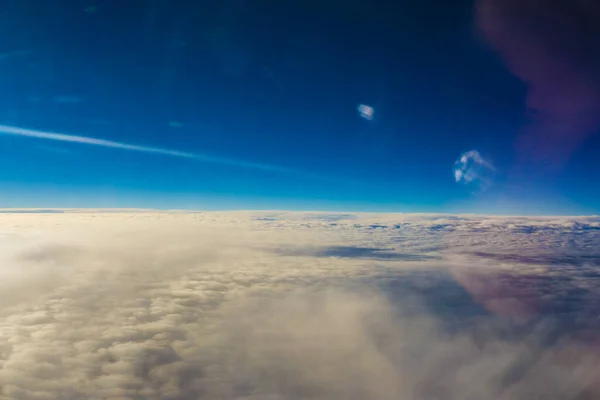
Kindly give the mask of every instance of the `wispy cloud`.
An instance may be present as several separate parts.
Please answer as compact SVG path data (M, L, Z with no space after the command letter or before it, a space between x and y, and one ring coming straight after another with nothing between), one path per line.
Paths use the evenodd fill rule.
M462 154L460 158L454 163L454 175L456 182L476 186L479 192L483 192L491 187L496 169L493 164L482 157L479 152L473 150Z
M137 145L95 138L52 132L29 129L19 127L4 125L0 125L0 133L3 134L21 136L40 139L83 144L146 153L151 153L175 157L191 159L202 162L226 165L237 167L256 169L307 177L318 177L316 175L276 165L251 162L236 159L212 156L203 154L186 152L161 148Z
M59 103L79 103L84 102L82 98L76 95L60 95L54 97L54 102Z
M27 49L22 49L20 50L5 52L0 53L0 60L5 60L15 58L19 58L28 56L32 54L32 51Z

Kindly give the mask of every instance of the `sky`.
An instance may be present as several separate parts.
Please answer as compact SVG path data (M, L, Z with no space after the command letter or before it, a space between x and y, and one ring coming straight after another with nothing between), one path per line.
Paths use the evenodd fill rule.
M600 212L600 186L595 182L600 170L600 79L598 33L600 10L596 3L570 0L535 1L497 0L464 1L420 0L390 1L338 0L290 2L233 0L204 2L141 0L103 2L64 0L49 2L25 0L4 2L0 19L0 207L128 207L178 209L314 209L351 211L442 212L514 214L596 214ZM361 105L372 107L372 118L364 118Z

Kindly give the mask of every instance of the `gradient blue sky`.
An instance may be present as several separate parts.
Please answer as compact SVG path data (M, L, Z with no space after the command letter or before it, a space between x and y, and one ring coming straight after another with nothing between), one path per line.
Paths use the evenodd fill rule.
M535 163L521 164L516 143L528 122L527 83L507 67L505 61L476 29L473 2L440 0L374 1L211 1L203 2L148 0L86 2L71 0L5 2L0 18L0 125L98 139L148 148L177 151L181 155L0 134L0 207L116 207L216 209L304 209L418 212L471 212L525 214L576 214L600 212L599 158L600 142L594 125L566 160L550 168ZM497 167L493 186L483 194L455 182L452 169L462 152L477 150ZM374 106L377 115L371 122L360 117L355 107L362 103Z

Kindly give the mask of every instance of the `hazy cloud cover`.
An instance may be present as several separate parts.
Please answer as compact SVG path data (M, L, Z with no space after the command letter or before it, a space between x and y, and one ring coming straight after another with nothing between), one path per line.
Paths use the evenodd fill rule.
M600 217L520 218L414 214L354 214L259 212L199 213L171 212L97 212L31 213L0 213L0 399L483 399L566 399L597 398L600 355L596 345Z

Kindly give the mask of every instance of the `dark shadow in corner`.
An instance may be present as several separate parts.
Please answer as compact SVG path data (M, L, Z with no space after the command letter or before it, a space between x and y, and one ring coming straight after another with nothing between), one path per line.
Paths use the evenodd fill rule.
M384 249L362 247L346 246L331 246L327 247L321 247L293 249L277 249L273 251L277 254L283 256L334 257L386 261L423 261L427 260L438 259L438 257L427 255L399 253Z
M547 349L560 344L563 339L568 338L579 340L586 340L581 334L600 331L600 323L595 316L600 305L599 281L583 279L588 288L580 287L580 278L586 278L589 274L585 269L577 273L578 268L561 275L525 275L505 273L487 273L484 278L490 284L480 287L483 293L489 285L489 294L491 298L517 299L535 304L537 312L526 322L513 321L493 314L474 298L473 294L455 280L453 276L444 270L411 271L382 274L375 277L369 277L365 284L375 284L390 300L394 308L398 308L402 314L406 314L407 305L416 303L414 314L432 315L439 323L447 334L464 333L470 335L476 345L481 348L485 347L487 342L500 339L522 341L535 332L538 341L510 366L501 378L502 385L509 386L526 376L527 372L536 365ZM509 286L520 287L517 291L509 290Z

